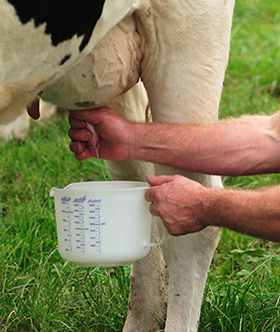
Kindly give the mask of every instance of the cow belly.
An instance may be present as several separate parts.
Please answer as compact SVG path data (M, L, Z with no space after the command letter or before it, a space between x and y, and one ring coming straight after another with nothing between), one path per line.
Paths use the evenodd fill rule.
M139 48L140 38L136 31L134 16L127 17L110 31L105 36L94 48L89 55L84 58L72 69L59 79L46 87L41 95L41 98L63 108L70 109L76 109L93 108L107 104L113 100L118 96L136 84L139 78L140 59L141 55Z

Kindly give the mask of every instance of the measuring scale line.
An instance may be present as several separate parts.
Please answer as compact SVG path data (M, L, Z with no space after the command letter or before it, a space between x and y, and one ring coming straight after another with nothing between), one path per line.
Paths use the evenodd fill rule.
M89 222L90 228L90 232L95 234L93 234L89 238L94 241L91 245L92 248L96 248L96 251L100 253L101 255L101 232L100 225L101 227L101 222L100 209L101 211L100 205L96 203L91 203L93 204L89 204L90 209L89 210L89 214L90 224Z
M69 203L64 201L60 203L63 205L64 205L64 209L62 209L62 213L66 215L63 219L64 224L65 222L65 227L63 230L64 234L65 233L63 237L64 237L64 241L66 244L65 251L70 251L71 253L72 249L71 238L72 238L71 229L70 215L71 211L70 210Z
M79 204L74 204L75 208L76 207L74 211L75 212L74 219L75 220L74 223L78 225L79 225L79 227L75 227L75 231L79 231L75 234L76 236L76 248L81 250L81 252L85 253L85 238L84 231L85 233L84 220L84 206Z

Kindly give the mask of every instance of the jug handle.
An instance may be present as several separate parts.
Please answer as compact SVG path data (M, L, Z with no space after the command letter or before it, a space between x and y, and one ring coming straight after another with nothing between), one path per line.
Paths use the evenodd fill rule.
M167 230L166 227L162 226L163 230L162 239L157 243L144 243L143 246L154 247L156 247L162 245L166 243L170 237L170 235Z

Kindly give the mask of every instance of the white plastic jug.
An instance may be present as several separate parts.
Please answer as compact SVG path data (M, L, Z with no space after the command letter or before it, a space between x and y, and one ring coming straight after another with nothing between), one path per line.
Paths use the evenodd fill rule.
M58 237L58 246L60 255L65 259L72 261L84 266L114 266L129 265L133 261L143 258L148 254L151 246L158 246L165 243L170 236L164 226L164 230L162 240L158 243L150 243L151 231L151 216L149 212L149 203L144 199L145 192L149 187L148 183L141 182L119 181L110 181L108 182L82 182L70 184L63 189L53 187L50 192L50 196L55 198L55 206Z

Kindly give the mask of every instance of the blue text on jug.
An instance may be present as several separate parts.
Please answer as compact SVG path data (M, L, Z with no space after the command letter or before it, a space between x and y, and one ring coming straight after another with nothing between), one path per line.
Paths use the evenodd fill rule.
M89 198L88 203L99 203L103 200L101 199L90 199Z
M61 200L63 202L70 202L71 198L69 197L62 197Z
M84 197L76 198L75 198L73 202L76 203L84 203L86 199L86 194Z

